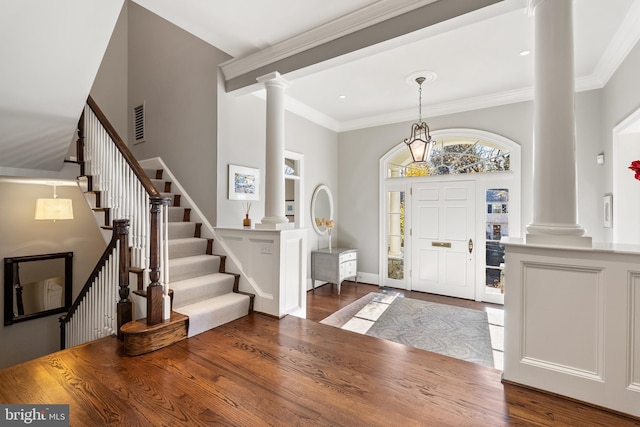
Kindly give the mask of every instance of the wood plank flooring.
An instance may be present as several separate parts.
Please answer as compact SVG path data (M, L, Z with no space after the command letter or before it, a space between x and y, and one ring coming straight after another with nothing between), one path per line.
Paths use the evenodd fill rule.
M345 282L339 297L335 287L323 286L308 294L308 320L289 316L280 320L256 313L157 351L137 357L125 357L116 338L107 338L82 346L62 351L0 371L0 403L70 403L71 426L198 426L203 425L258 426L501 426L509 425L554 426L640 426L640 422L574 402L500 382L500 371L316 323L349 302L379 288L361 284L355 287ZM482 305L463 300L445 299L451 303L482 309ZM422 294L408 296L434 300L443 298Z

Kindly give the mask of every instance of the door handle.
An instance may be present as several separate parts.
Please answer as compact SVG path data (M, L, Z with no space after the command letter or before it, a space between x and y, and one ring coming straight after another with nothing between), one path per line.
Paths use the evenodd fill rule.
M470 254L472 253L474 247L473 240L471 239L469 239L468 245L468 249Z

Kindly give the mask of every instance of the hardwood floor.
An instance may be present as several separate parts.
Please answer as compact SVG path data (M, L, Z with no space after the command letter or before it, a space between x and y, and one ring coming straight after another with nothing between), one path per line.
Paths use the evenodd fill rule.
M500 382L500 371L320 324L316 322L368 292L379 290L376 286L344 283L339 297L335 287L323 286L308 294L308 320L288 316L280 320L259 314L254 314L151 353L134 357L124 356L116 338L107 338L82 346L62 351L0 371L0 403L70 404L71 426L101 426L218 425L241 426L493 426L515 425L548 426L640 426L640 422L574 402ZM482 309L484 305L462 300L444 299L451 303ZM441 297L412 293L406 295L442 302Z

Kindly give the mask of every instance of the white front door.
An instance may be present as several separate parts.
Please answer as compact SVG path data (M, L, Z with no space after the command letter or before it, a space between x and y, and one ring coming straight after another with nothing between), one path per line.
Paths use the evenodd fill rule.
M451 181L449 182L417 183L412 185L411 268L411 289L413 290L469 299L475 299L475 252L473 248L475 236L475 181Z

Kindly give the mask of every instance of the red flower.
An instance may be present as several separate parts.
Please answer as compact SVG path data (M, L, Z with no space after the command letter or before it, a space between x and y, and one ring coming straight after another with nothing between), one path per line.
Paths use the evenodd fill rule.
M628 168L635 172L635 176L634 176L636 180L640 180L640 160L634 160L636 161L632 161L631 165Z

